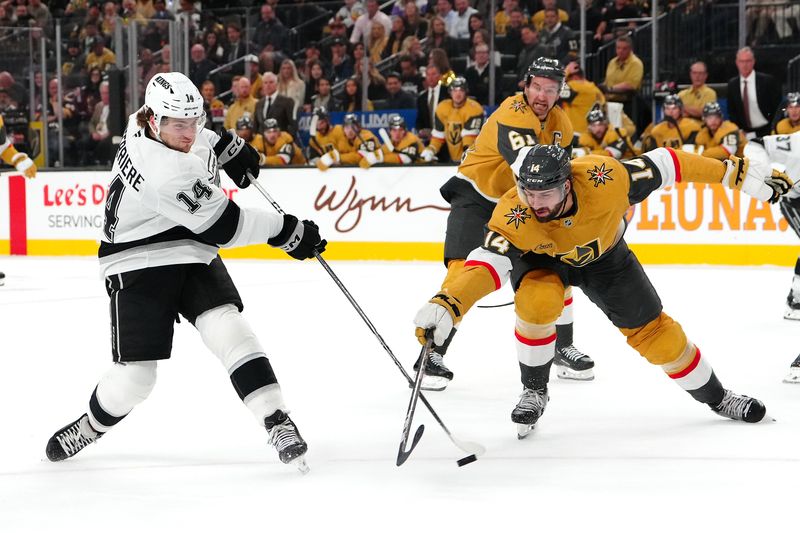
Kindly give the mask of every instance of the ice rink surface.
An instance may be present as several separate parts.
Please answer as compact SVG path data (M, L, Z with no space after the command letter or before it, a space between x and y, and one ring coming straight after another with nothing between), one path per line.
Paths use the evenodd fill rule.
M596 381L585 383L551 380L551 401L534 434L519 442L509 417L521 388L514 349L512 308L470 311L446 359L456 378L447 391L427 396L455 436L484 444L488 452L475 463L458 469L455 461L462 456L420 404L415 422L427 425L419 445L403 468L394 464L410 391L398 370L323 269L315 262L227 261L245 303L245 314L265 345L293 416L310 447L308 476L280 463L266 436L237 397L221 364L206 350L190 324L177 325L172 359L159 364L159 379L153 394L114 430L70 460L55 465L44 458L45 443L54 431L83 414L97 379L110 364L107 298L94 259L2 258L7 286L0 288L0 407L3 417L0 443L0 532L285 531L796 531L797 480L800 475L800 386L780 383L799 348L800 324L782 320L783 302L792 277L789 268L647 267L669 314L679 320L728 388L763 399L776 423L748 425L723 419L695 401L625 344L624 338L579 291L575 290L576 345L596 359ZM419 351L411 321L417 309L437 290L445 269L436 263L330 263L401 361L410 368ZM487 296L486 304L509 301L510 290Z

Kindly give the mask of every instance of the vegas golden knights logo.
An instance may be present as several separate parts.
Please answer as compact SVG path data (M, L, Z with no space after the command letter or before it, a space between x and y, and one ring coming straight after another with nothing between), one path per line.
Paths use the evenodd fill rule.
M461 143L461 134L463 127L463 125L459 123L454 123L449 125L448 130L448 143L452 145L456 145Z
M556 258L569 265L575 267L581 267L586 265L597 259L600 255L600 247L598 239L584 245L577 246L572 250L564 254L556 254Z

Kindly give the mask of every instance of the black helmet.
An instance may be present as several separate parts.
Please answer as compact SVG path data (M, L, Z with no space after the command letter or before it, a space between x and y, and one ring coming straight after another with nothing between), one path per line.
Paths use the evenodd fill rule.
M253 122L249 114L250 113L246 113L237 120L236 125L236 130L244 129L248 129L253 130Z
M722 118L723 116L722 108L718 102L714 101L715 102L710 102L704 105L702 113L704 119L705 117L712 115L717 115Z
M608 122L607 118L601 107L595 105L586 116L587 124L604 123Z
M787 102L786 106L800 106L800 92L792 92L787 94L786 98Z
M264 123L264 131L276 130L280 132L280 128L277 119L273 118L267 118Z
M329 114L327 110L324 106L320 106L313 109L312 115L317 117L319 121L320 120L329 120Z
M542 77L550 79L562 84L565 79L565 72L563 67L557 59L543 57L539 57L531 63L526 72L524 80L527 87L533 77Z
M360 122L357 116L353 113L347 113L343 119L343 124L346 126L354 126L357 130L361 128Z
M406 123L404 118L401 115L395 114L390 116L388 121L389 129L400 129L398 128L406 129Z
M466 92L468 89L468 85L466 80L463 76L458 76L451 80L448 87L449 91L453 91L455 89L461 89Z
M525 156L520 166L518 181L519 187L524 190L546 190L562 186L572 175L569 153L558 145L535 145Z
M674 94L670 94L665 97L663 103L664 108L665 107L671 106L675 106L683 108L683 103L681 99L678 95Z

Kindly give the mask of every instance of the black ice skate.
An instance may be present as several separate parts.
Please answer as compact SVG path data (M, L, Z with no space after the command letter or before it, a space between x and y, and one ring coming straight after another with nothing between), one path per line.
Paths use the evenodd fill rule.
M767 412L765 406L761 401L744 395L740 395L726 389L722 401L716 406L710 406L713 411L722 416L749 423L756 423L762 420Z
M571 344L567 346L556 348L554 362L558 378L585 381L593 380L595 376L593 371L594 365L594 361L587 355L578 350Z
M435 391L440 391L444 390L453 378L454 374L443 364L443 356L435 352L431 352L428 358L421 387L422 390ZM416 372L419 369L420 359L418 358L413 367Z
M0 286L3 286L5 281L5 274L1 272L0 273Z
M63 460L72 457L88 445L99 439L104 434L94 430L90 425L87 414L83 414L80 418L57 431L48 441L46 449L46 455L49 460L54 462Z
M794 292L790 289L786 302L786 306L784 315L784 319L791 320L800 320L800 300L795 297Z
M533 430L534 426L543 413L549 399L549 395L547 389L534 389L524 388L523 392L518 403L512 412L511 416L512 422L517 424L518 439L523 439Z
M800 356L799 354L790 366L789 373L784 377L783 381L786 383L800 383Z
M269 442L275 447L278 452L279 458L284 464L293 464L304 474L308 472L309 468L305 461L304 455L307 451L307 444L301 436L296 426L286 413L278 409L275 413L265 418L265 426L269 435Z

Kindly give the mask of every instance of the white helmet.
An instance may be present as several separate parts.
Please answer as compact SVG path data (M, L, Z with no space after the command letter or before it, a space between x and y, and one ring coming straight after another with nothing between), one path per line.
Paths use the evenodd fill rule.
M197 127L199 132L205 125L205 115L202 96L196 87L187 76L179 72L155 74L148 84L145 94L145 106L152 110L154 114L154 120L151 124L157 137L159 137L161 121L163 117L180 118L197 118Z

